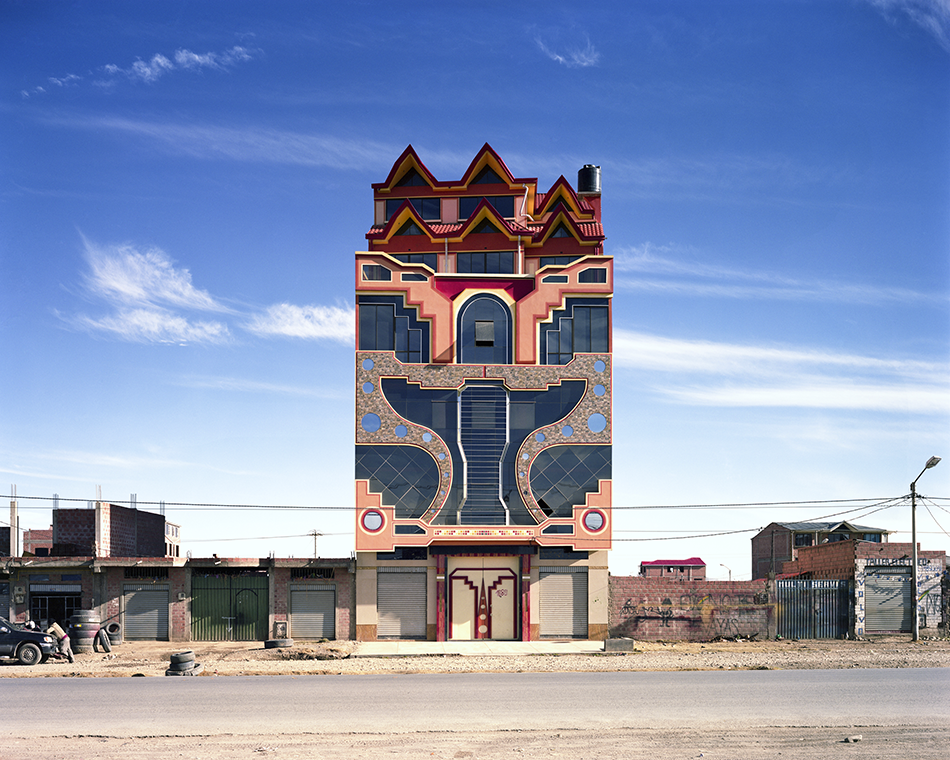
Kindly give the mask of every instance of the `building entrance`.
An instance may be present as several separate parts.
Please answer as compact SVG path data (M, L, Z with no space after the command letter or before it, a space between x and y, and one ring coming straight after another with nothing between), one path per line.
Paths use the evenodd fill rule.
M518 579L519 558L502 556L480 557L464 557L449 557L447 565L448 620L449 638L453 640L512 640L518 637L518 608L519 604Z

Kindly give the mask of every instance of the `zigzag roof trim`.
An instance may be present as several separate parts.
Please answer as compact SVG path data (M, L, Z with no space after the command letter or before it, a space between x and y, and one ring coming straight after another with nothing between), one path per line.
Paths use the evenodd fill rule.
M580 198L565 177L561 175L546 193L536 195L535 202L535 216L541 216L549 211L549 207L553 208L559 196L578 216L585 216L589 217L593 215L593 208L584 200Z
M426 180L433 190L446 192L467 189L475 175L486 165L491 166L509 187L509 190L520 190L522 185L526 184L531 188L536 188L537 178L514 178L504 161L486 141L459 180L455 181L438 181L423 163L411 143L395 162L385 182L371 184L374 191L388 193L395 187L397 182L411 168L415 168Z

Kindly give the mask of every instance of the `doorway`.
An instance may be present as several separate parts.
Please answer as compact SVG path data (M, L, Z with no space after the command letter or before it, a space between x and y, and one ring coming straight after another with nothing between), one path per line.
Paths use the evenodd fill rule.
M518 636L518 608L519 604L518 581L519 557L466 557L448 557L447 571L448 617L449 640L515 640Z

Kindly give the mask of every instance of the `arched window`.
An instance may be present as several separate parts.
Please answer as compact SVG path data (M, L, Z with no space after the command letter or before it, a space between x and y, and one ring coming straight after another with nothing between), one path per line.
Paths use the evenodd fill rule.
M510 312L506 304L498 297L490 294L481 294L472 298L464 304L458 316L457 333L457 361L464 364L511 364L513 360L511 346L512 321Z

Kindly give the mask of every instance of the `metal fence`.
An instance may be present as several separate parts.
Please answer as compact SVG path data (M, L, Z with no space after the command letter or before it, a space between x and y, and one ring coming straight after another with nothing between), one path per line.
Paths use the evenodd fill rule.
M853 595L853 583L848 580L778 580L777 585L777 634L784 638L839 638L848 634Z

